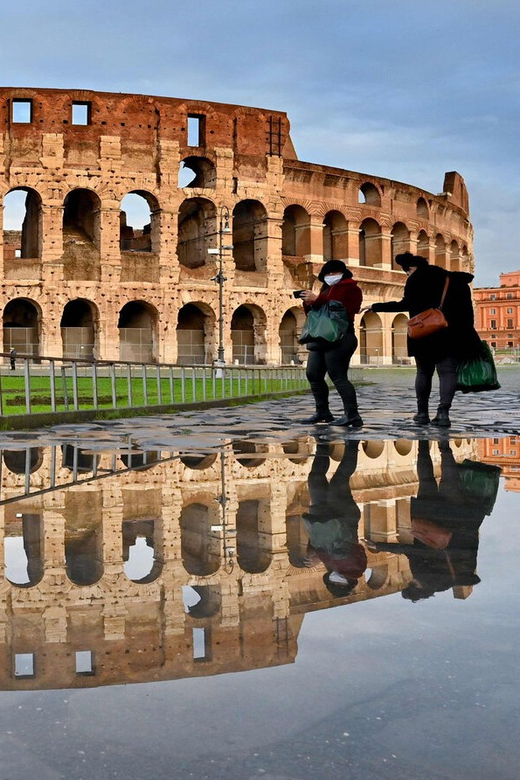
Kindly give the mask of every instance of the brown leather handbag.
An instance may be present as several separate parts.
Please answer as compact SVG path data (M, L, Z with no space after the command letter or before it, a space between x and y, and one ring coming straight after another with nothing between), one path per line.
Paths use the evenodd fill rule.
M431 308L416 315L408 320L408 336L412 339L420 339L448 327L447 321L442 311L442 308L449 284L449 277L447 275L440 303L437 308Z

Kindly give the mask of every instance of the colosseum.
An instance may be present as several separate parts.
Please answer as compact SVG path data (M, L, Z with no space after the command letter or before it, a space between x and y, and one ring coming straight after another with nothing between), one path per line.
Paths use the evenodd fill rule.
M2 264L3 351L36 356L198 364L224 359L227 363L272 365L303 361L305 353L296 341L304 313L291 291L316 285L321 263L330 258L346 260L363 288L366 303L400 297L405 277L392 260L399 251L416 251L444 268L473 270L472 234L465 183L457 172L446 173L441 194L377 176L297 160L286 113L243 106L162 97L74 90L1 88L0 105L5 129L0 138L2 222L0 260ZM405 315L367 313L360 319L358 363L397 363L406 361Z

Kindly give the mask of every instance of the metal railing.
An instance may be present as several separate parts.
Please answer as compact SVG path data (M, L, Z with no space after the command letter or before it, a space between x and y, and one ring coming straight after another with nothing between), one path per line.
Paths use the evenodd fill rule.
M303 366L231 366L158 364L118 361L72 359L38 356L37 360L28 355L17 355L15 370L10 369L9 353L0 353L5 362L0 373L0 415L5 418L12 416L76 411L127 410L160 407L179 407L188 404L231 400L285 393L308 388Z

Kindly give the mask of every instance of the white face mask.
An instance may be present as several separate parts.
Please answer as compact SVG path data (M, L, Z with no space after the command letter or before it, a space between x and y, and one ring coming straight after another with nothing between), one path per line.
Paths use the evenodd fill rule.
M327 275L324 278L324 282L329 286L331 286L342 280L343 276L340 272L339 274L335 274Z

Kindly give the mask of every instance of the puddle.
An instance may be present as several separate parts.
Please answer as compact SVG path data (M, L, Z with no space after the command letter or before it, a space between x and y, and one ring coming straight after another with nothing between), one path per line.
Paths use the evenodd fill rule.
M412 780L516 778L518 762L518 564L519 464L515 439L389 440L329 441L304 434L293 439L249 437L205 447L200 438L181 450L140 449L88 441L88 449L70 443L2 449L0 512L0 777L12 780L105 779L266 778L273 780L403 778Z

